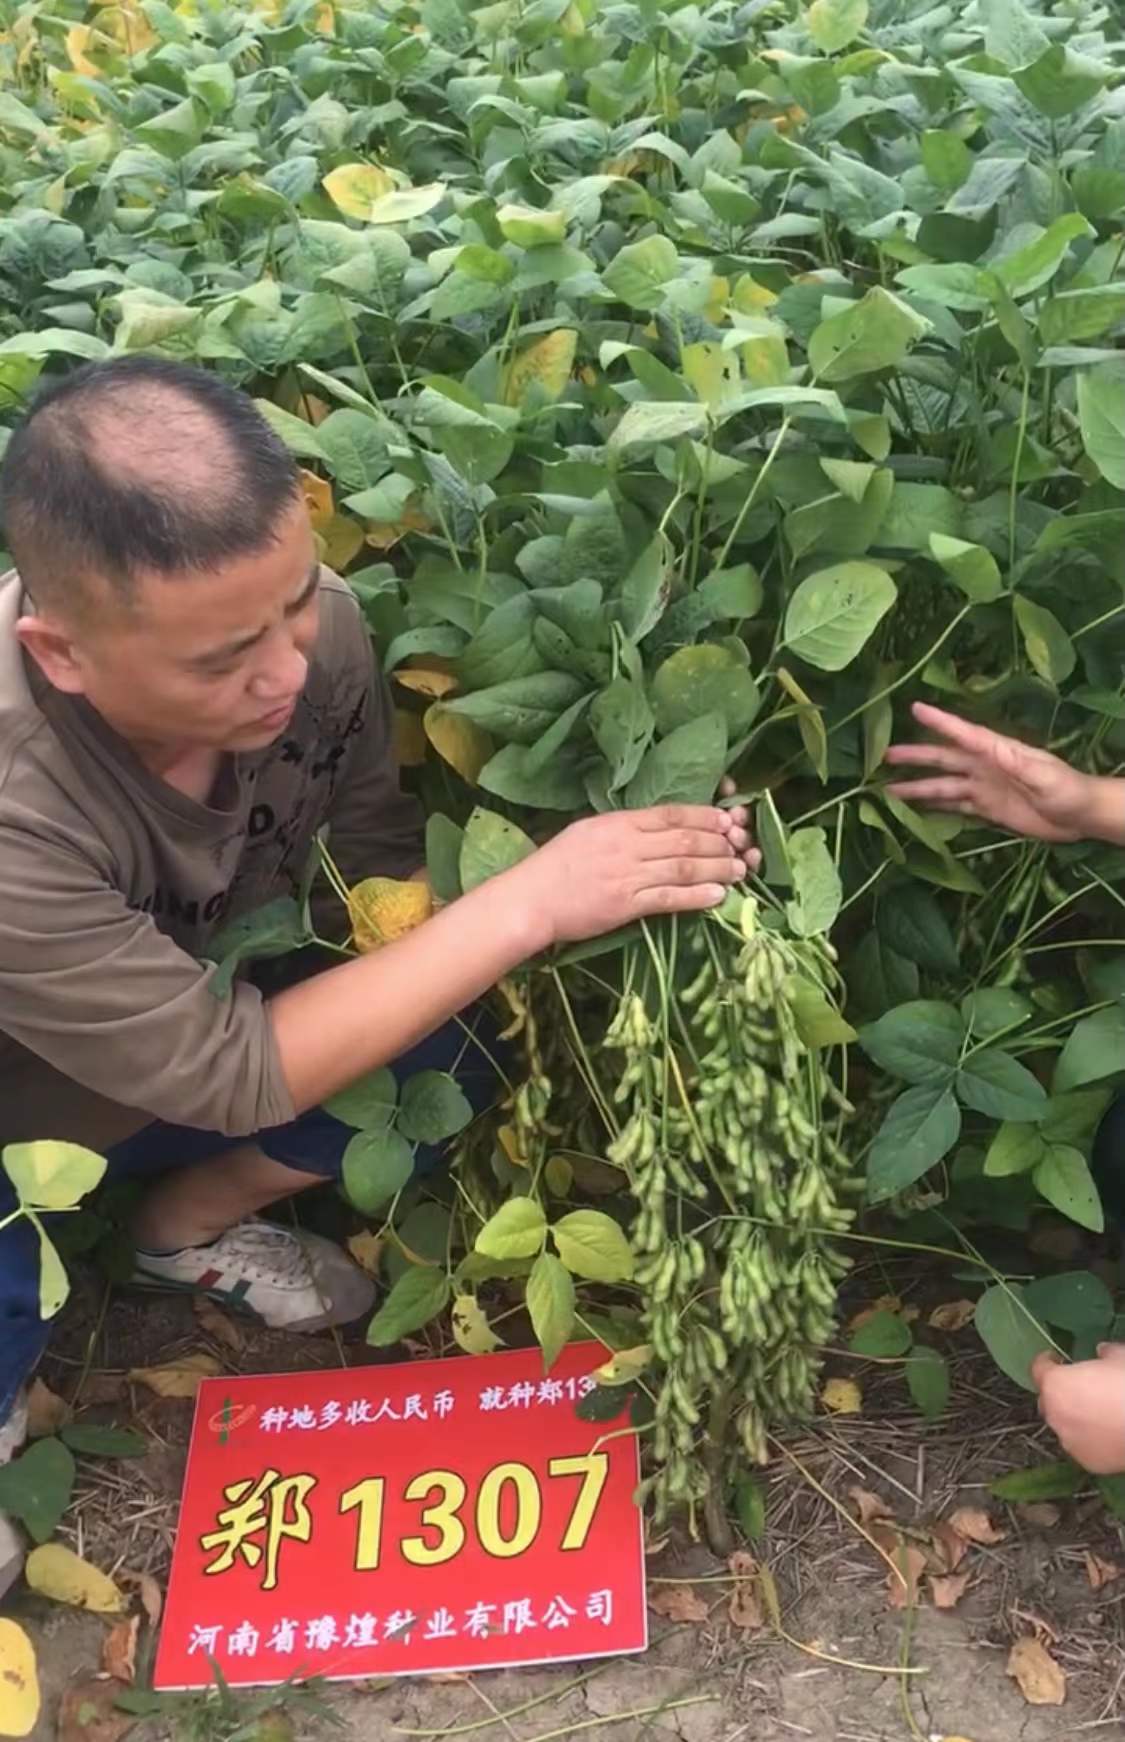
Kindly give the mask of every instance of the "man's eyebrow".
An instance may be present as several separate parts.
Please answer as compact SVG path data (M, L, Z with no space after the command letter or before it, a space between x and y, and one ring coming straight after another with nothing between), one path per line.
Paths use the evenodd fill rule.
M266 630L260 630L252 634L191 657L187 663L195 668L224 662L235 658L255 645L261 640ZM319 583L320 573L320 559L314 559L301 591L284 609L287 616L293 616L304 607L316 590Z

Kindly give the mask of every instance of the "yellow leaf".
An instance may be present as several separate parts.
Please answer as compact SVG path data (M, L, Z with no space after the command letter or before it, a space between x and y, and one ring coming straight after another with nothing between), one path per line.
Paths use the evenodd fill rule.
M514 1166L526 1168L529 1164L528 1159L522 1152L519 1146L519 1140L515 1128L508 1123L499 1127L497 1131L497 1138L509 1162Z
M484 730L468 718L447 712L436 702L426 712L423 723L427 737L442 758L458 771L470 785L475 785L483 768L493 755L493 742Z
M629 1349L619 1350L612 1354L610 1359L595 1369L595 1375L602 1384L615 1385L634 1382L648 1365L652 1357L652 1345L643 1344Z
M133 56L144 52L157 42L157 37L148 20L134 0L104 8L98 11L98 27L110 35L126 55Z
M380 1258L385 1242L383 1238L370 1231L366 1230L349 1236L346 1242L347 1248L355 1262L370 1276L378 1276Z
M862 1392L856 1381L838 1378L827 1381L821 1392L821 1401L830 1412L838 1414L859 1414L862 1409Z
M449 668L449 662L441 660L440 656L429 656L431 663L397 668L394 674L395 681L404 687L420 694L439 700L457 688L457 679Z
M394 713L394 746L396 759L400 767L412 767L424 764L427 751L427 742L420 717L405 709L395 708Z
M269 23L275 24L280 21L284 8L284 0L251 0L251 10L264 18Z
M355 946L360 953L368 953L407 934L431 916L433 910L432 897L428 884L420 881L399 881L384 877L373 877L360 882L349 891L347 904Z
M314 29L320 34L335 35L335 9L330 0L321 0L314 13L312 21Z
M337 208L347 216L362 220L367 218L375 200L394 191L395 184L388 172L374 164L352 163L339 166L322 178L322 185Z
M733 308L741 313L750 315L760 313L777 301L777 294L755 280L751 274L745 273L739 277L735 284L731 300Z
M164 1365L130 1369L128 1376L129 1380L146 1386L159 1396L166 1398L194 1398L202 1379L219 1375L222 1369L219 1361L213 1356L201 1352L188 1354Z
M508 405L521 405L530 387L535 383L552 402L561 395L571 374L577 345L577 331L567 328L561 328L544 335L512 359L504 373L501 402Z
M365 536L363 527L351 516L333 513L324 518L313 518L313 526L322 562L329 568L339 572L346 568L364 544Z
M411 531L425 532L431 529L431 521L418 507L408 503L399 519L393 522L367 522L366 544L377 550L389 550Z
M482 1309L473 1294L461 1294L454 1299L451 1314L451 1324L455 1340L466 1353L476 1355L486 1355L504 1346L502 1340L494 1334Z
M26 1562L25 1575L27 1583L31 1589L56 1601L104 1614L121 1613L126 1607L126 1597L109 1577L60 1543L52 1542L34 1549Z
M1029 1636L1017 1640L1013 1646L1007 1663L1007 1674L1015 1679L1028 1704L1060 1706L1065 1702L1067 1689L1065 1673L1038 1639Z
M91 47L94 32L89 25L76 24L67 31L65 41L67 56L74 71L89 77L97 78L101 76L100 68L87 57L86 50Z
M700 341L683 346L681 354L682 373L701 401L710 407L718 407L738 392L741 384L740 363L736 352L723 350L720 345L709 341Z
M19 1624L7 1618L0 1618L0 1735L7 1737L24 1737L30 1734L38 1719L40 1707L40 1694L34 1650L29 1638Z
M586 24L581 11L572 1L558 21L557 27L564 36L577 36L585 33Z
M730 281L725 276L713 275L709 283L708 298L703 311L706 319L717 325L722 323L730 292Z
M300 468L299 473L306 503L314 529L322 522L330 518L334 512L334 503L331 483L305 468Z
M646 162L645 153L631 150L603 164L601 173L625 177L632 176L636 171L644 167Z
M579 379L587 386L592 386L596 384L599 378L598 370L591 365L582 365L578 372Z

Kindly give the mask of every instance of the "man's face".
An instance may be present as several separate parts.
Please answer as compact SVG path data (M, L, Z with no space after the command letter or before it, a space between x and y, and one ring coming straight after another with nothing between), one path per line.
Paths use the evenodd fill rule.
M139 580L134 603L124 610L107 592L91 606L87 619L53 636L56 620L46 611L41 622L50 637L65 643L65 648L46 647L24 623L23 642L59 689L83 695L117 732L134 744L242 752L266 747L285 730L306 680L308 657L318 630L318 562L306 508L297 501L279 524L275 541L261 552L235 559L215 571L170 578L145 575Z

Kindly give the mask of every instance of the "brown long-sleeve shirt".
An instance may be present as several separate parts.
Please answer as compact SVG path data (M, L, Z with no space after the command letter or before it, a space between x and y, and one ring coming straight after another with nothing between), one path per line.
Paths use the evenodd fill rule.
M421 812L398 787L389 693L375 666L357 602L344 582L324 571L320 629L304 692L284 737L266 750L230 757L210 802L197 803L155 777L86 702L57 692L22 653L13 630L22 606L18 576L0 577L0 1142L58 1136L102 1148L154 1118L239 1136L285 1121L294 1113L261 994L244 979L221 1001L210 991L209 945L220 925L298 887L316 832L327 824L333 857L349 882L375 873L406 878L424 861Z

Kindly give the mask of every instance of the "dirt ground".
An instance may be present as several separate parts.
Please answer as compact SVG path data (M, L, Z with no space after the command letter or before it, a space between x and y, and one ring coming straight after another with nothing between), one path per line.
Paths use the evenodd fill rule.
M644 1658L323 1690L332 1719L303 1697L286 1699L287 1735L349 1739L470 1737L476 1742L550 1742L577 1735L623 1742L668 1736L695 1742L1049 1742L1125 1734L1125 1575L1093 1590L1086 1555L1125 1569L1125 1532L1091 1492L1030 1515L990 1499L987 1485L999 1475L1055 1456L1029 1398L999 1378L970 1329L943 1338L955 1372L951 1403L942 1421L925 1424L909 1404L898 1365L837 1359L832 1370L860 1380L865 1395L862 1415L819 1418L768 1471L767 1531L759 1551L778 1585L784 1630L733 1625L729 1569L685 1538L652 1545L649 1599L692 1586L707 1616L681 1623L653 1614L653 1645ZM124 1378L128 1368L206 1349L232 1371L276 1371L374 1360L363 1340L301 1339L241 1327L240 1349L206 1333L186 1299L116 1294L105 1303L103 1285L81 1276L42 1371L51 1388L70 1398L80 1384L85 1418L138 1424L153 1442L145 1459L80 1461L80 1486L62 1535L103 1569L152 1573L163 1586L173 1537L192 1404L160 1399ZM887 1568L854 1523L854 1487L878 1495L900 1525L920 1536L957 1506L986 1507L1004 1539L972 1549L961 1567L972 1576L956 1607L939 1613L925 1596L916 1611L889 1607ZM97 1671L107 1622L50 1605L23 1590L5 1604L36 1640L45 1697L35 1742L57 1736L59 1700L74 1678ZM1063 1707L1030 1706L1005 1670L1013 1640L1029 1634L1044 1642L1067 1676ZM175 1714L138 1723L134 1736L217 1742L231 1733L202 1715L198 1699ZM65 1742L117 1742L118 1730L69 1732ZM869 1299L892 1281L883 1270L866 1284ZM936 1279L934 1301L954 1294L947 1278ZM142 1634L139 1680L152 1645Z

